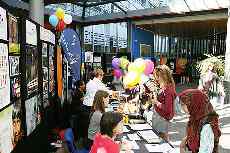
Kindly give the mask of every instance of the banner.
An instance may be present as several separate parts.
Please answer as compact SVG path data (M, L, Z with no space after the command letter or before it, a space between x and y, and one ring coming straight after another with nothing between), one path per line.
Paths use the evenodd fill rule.
M61 39L61 45L63 49L65 57L67 58L68 62L71 67L71 73L73 77L74 81L76 81L80 79L80 73L81 55L81 51L80 40L78 34L72 29L68 28L63 31L63 32L60 39Z

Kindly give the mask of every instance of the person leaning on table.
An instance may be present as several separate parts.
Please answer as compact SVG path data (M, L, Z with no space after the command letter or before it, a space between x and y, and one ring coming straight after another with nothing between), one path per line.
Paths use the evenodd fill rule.
M192 153L218 153L218 149L219 137L221 136L221 132L219 126L219 119L218 114L214 111L211 103L210 103L206 94L198 89L187 89L178 95L179 97L182 109L185 113L189 114L189 120L187 124L186 136L182 141L180 145L180 153L185 153L186 149L192 151Z
M161 137L165 140L169 140L168 132L169 122L173 117L174 115L174 101L176 97L175 84L172 76L171 71L168 66L164 65L160 65L155 68L155 78L158 83L159 83L160 89L159 93L157 96L155 92L155 94L152 98L153 110L152 123L152 127L156 129L160 133Z

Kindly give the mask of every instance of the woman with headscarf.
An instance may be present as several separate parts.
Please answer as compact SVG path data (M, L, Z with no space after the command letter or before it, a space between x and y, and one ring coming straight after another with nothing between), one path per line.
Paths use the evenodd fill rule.
M189 114L189 120L187 124L186 136L182 141L180 147L180 153L185 153L186 148L194 153L218 153L218 149L219 137L221 136L221 132L219 126L218 114L214 111L212 106L208 99L207 95L201 91L197 89L187 89L178 95L180 99L181 106L185 113Z

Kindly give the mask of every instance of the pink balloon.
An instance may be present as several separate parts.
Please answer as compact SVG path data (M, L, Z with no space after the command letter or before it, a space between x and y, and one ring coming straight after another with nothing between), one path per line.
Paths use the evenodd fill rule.
M147 75L151 74L153 72L154 68L154 64L151 60L147 59L146 61L145 59L145 64L146 66L145 67L144 74Z
M119 69L114 69L114 75L116 78L120 78L122 75L122 71Z

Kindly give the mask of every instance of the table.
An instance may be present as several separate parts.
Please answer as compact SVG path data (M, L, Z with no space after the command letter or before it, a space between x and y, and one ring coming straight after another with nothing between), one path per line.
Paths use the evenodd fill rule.
M149 152L145 145L149 143L139 135L137 136L139 136L141 140L135 140L137 144L139 147L139 149L132 149L134 153L149 153ZM168 142L163 142L165 143L158 143L148 144L151 145L156 146L160 148L161 147L166 146L166 148L169 147L168 152L166 151L167 152L157 151L159 152L154 151L153 153L172 153L174 149L172 145ZM137 131L130 128L131 127L127 125L123 125L130 131L125 133L124 133L117 139L121 139L120 140L125 137L126 137L126 140L130 141L129 137L128 139L128 134L133 134L137 133ZM152 129L155 134L159 137L157 133L156 134L156 130ZM141 131L145 131L147 130L143 130Z

